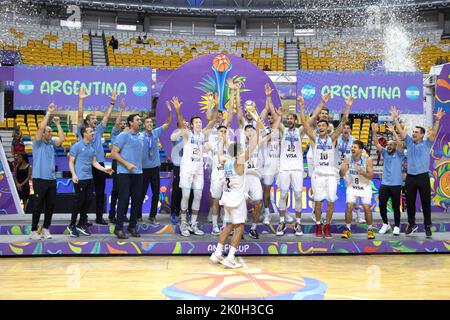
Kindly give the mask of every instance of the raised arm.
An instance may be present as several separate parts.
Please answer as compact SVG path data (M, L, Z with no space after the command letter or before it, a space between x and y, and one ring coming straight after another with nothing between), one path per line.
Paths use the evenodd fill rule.
M202 132L206 137L210 132L211 130L214 126L217 120L218 114L219 109L218 106L217 106L214 111L212 118L209 121L207 125L202 131Z
M405 139L407 134L406 133L406 132L402 127L400 123L398 118L399 116L399 112L395 106L392 106L390 110L390 112L392 116L396 127L399 132L400 137L403 139Z
M170 125L172 116L172 109L169 101L166 101L166 106L168 110L168 114L165 122L162 126L163 130L167 129Z
M316 108L311 116L308 120L309 127L310 126L311 126L316 122L319 115L325 105L329 100L330 96L330 92L328 92L324 95L322 95L322 100Z
M110 97L110 103L108 109L104 115L101 124L104 128L105 126L106 128L107 122L111 114L115 104L117 100L117 95L115 91L113 91L111 96Z
M377 148L378 152L381 152L382 148L381 144L379 144L377 137L378 137L377 135L378 129L378 125L376 123L372 123L371 128L372 126L372 142Z
M181 113L181 108L182 102L179 101L178 97L174 97L176 96L172 97L171 103L172 103L175 109L176 115L177 116L178 128L180 128L180 129L184 127L184 121L185 121Z
M303 96L300 95L297 99L298 102L300 106L300 116L301 124L303 125L305 134L309 137L311 145L315 145L314 144L316 140L316 136L314 132L311 127L310 123L306 120L304 105L304 100Z
M48 124L49 119L52 113L55 111L56 107L52 102L48 107L47 112L42 121L36 133L36 135L35 139L38 141L40 141L45 130Z
M244 118L242 110L241 100L240 93L241 84L237 82L236 86L237 90L236 95L236 113L238 121L239 126L242 130L244 123Z
M79 91L79 95L78 110L78 118L77 122L79 126L83 124L83 105L84 99L88 97L90 95L86 94L84 87L82 86Z
M229 109L228 115L226 121L225 120L225 125L228 129L229 128L232 122L232 120L234 116L234 111L235 97L235 93L236 85L232 82L231 78L228 82L228 85L230 89Z
M348 121L349 113L350 113L350 109L353 103L354 99L354 98L350 96L345 102L345 108L342 119L341 120L338 127L336 129L331 135L332 141L334 144L336 142L340 134L342 133L344 126Z
M396 140L397 146L397 150L403 153L404 149L404 143L400 138L396 132L394 127L392 124L388 124L387 126L387 130L391 132L393 135L395 142Z
M208 92L207 95L207 107L206 116L207 120L210 120L212 116L213 112L212 110L213 108L213 94L210 92Z
M121 101L119 112L117 116L116 117L115 122L115 126L116 130L119 130L121 125L122 115L124 107L124 98L122 98Z
M439 128L441 119L445 114L445 112L443 112L442 108L439 108L436 114L435 115L436 119L434 123L433 127L428 137L428 140L432 142L434 142L436 138Z
M226 161L226 157L224 155L224 144L223 137L221 136L219 136L218 157L219 163L224 164Z
M66 137L64 133L60 124L60 118L55 116L52 121L54 122L57 128L58 132L58 137L55 141L55 146L61 146L63 142L64 142Z

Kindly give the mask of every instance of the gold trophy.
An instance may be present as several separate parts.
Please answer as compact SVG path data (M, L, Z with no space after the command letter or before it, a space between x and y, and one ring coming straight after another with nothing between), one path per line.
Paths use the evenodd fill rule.
M260 118L256 110L256 106L255 102L251 100L247 100L245 103L245 107L246 111L250 114L255 121L259 122Z

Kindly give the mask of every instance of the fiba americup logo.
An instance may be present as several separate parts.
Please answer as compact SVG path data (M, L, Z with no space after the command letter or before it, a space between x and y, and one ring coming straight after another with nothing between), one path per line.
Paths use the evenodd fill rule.
M415 100L419 98L420 94L420 92L418 88L414 86L411 86L407 88L405 94L406 92L406 97L410 100Z
M301 90L301 94L302 94L304 98L308 100L313 98L315 96L316 92L316 90L314 86L310 85L304 85Z
M22 93L24 95L28 95L32 93L34 90L34 84L29 80L24 80L20 82L18 88L21 94Z
M135 83L132 88L133 93L137 96L143 96L148 92L148 88L146 84L144 82L140 81L139 81Z

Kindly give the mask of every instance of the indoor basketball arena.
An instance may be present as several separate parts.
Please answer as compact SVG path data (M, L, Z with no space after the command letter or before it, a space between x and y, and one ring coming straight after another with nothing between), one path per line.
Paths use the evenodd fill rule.
M450 121L450 2L414 0L350 0L346 1L304 0L121 0L117 1L89 0L1 0L0 15L0 299L17 300L407 300L450 299ZM175 314L208 316L210 310L183 305ZM267 307L256 311L271 314Z

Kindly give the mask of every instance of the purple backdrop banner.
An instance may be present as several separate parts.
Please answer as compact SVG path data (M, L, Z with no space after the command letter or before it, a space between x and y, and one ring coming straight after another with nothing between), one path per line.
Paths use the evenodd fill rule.
M389 110L392 106L396 106L402 113L417 114L423 114L423 94L422 73L398 72L380 73L368 72L297 71L297 95L303 94L307 108L311 109L320 103L322 94L327 92L331 92L330 100L327 105L331 112L340 113L344 110L344 99L350 95L356 97L351 112L364 113L389 114Z
M430 165L431 177L431 187L432 205L447 209L450 208L450 126L448 125L450 121L450 64L443 65L443 67L437 80L435 98L435 104L434 111L436 112L438 108L442 108L446 114L441 120L441 126L432 150L432 161Z
M232 55L221 55L221 60L226 62L214 68L213 61L219 54L211 54L195 58L184 64L178 69L170 74L161 91L157 106L156 117L156 122L158 126L164 122L167 116L167 109L164 103L176 95L183 103L181 109L184 119L188 120L195 115L201 115L204 128L206 124L206 118L204 114L207 108L207 92L218 92L220 97L220 108L223 112L225 118L229 115L229 111L233 110L229 103L229 91L226 83L228 79L232 79L236 83L241 83L241 100L243 106L246 100L254 100L259 114L264 107L266 98L264 91L264 84L269 83L273 90L272 99L275 106L281 106L281 101L275 86L267 75L259 67L245 59ZM170 127L160 138L161 143L168 157L172 160L170 135L176 128L177 121L173 111L173 118ZM209 182L206 178L200 211L209 212ZM238 129L236 116L230 126L234 129Z
M21 65L14 68L15 89L14 94L14 110L45 110L50 102L54 102L60 110L76 110L78 106L78 95L80 87L85 87L90 96L84 102L85 109L102 111L107 109L112 91L116 90L120 98L125 97L125 111L151 111L151 85L152 77L151 68L143 67L64 67Z
M198 57L184 64L178 69L170 74L161 91L157 106L156 121L158 126L163 124L167 116L167 109L164 102L171 100L173 96L177 96L183 103L181 109L184 118L188 120L195 115L201 115L203 120L203 126L206 127L206 117L203 115L207 108L207 92L217 92L221 85L225 86L223 91L221 109L224 113L225 119L231 109L228 103L229 99L228 89L226 85L226 80L232 78L236 84L238 82L242 84L241 95L242 105L244 105L246 100L254 100L259 114L264 107L265 101L264 84L269 83L274 90L272 93L272 99L275 106L281 106L281 101L275 86L270 79L262 70L252 63L245 59L232 55L225 55L229 58L230 64L229 69L224 72L219 72L213 69L213 59L219 54L212 54ZM171 148L170 135L172 131L176 129L176 119L174 111L173 118L169 129L160 137L161 143L166 153L171 159ZM232 128L237 128L237 121L235 117L232 123Z
M14 78L14 67L10 67L2 66L0 68L0 81L13 80Z

